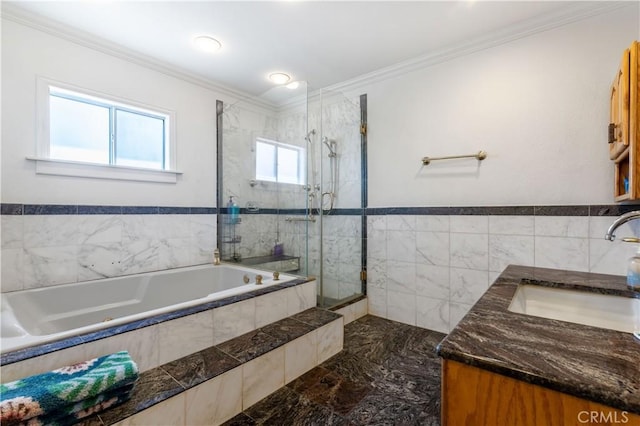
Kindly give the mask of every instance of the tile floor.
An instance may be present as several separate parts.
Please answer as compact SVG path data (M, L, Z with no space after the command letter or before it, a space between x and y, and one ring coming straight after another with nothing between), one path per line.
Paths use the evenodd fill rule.
M372 316L366 316L345 326L343 351L259 402L227 422L225 426L258 425L411 425L440 425L440 362L435 353L435 347L444 338L444 334L407 325Z

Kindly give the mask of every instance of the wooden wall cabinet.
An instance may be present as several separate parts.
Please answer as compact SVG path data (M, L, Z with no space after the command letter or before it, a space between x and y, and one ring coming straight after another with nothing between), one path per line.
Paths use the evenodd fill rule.
M640 44L635 40L623 53L620 65L612 84L610 94L610 119L608 130L609 154L615 165L614 188L615 201L640 200L640 78L640 63L639 59L640 49Z
M444 358L442 368L442 426L494 426L498 425L521 426L581 426L587 424L610 425L640 425L640 416L566 394L504 376Z

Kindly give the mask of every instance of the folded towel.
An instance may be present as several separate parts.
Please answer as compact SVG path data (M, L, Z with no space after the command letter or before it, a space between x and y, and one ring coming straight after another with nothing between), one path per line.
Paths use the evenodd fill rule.
M44 415L33 417L25 421L15 419L2 422L2 426L12 426L38 424L38 422L45 424L59 423L64 424L64 419L71 421L71 424L81 418L86 417L98 411L100 411L117 403L123 402L129 399L134 386L132 383L123 387L114 389L84 400L76 402L52 411ZM116 397L117 401L108 402Z
M58 416L59 415L53 415L37 416L15 424L17 426L69 426L77 423L88 417L101 412L106 409L114 407L125 402L131 398L131 391L105 398L105 399L91 406L88 406L83 409L70 414Z
M24 378L16 381L0 385L0 423L5 424L25 421L37 416L45 416L64 409L70 405L134 383L138 377L138 367L125 350L114 354L104 356L49 372Z

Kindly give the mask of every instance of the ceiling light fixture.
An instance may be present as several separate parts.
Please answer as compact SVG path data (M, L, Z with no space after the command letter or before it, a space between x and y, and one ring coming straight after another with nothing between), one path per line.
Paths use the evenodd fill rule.
M280 72L275 72L277 73L271 73L268 78L274 83L280 85L284 84L290 81L291 77L288 74Z
M193 42L196 47L201 50L208 53L214 53L221 49L222 45L219 41L214 38L210 36L201 35L194 37Z

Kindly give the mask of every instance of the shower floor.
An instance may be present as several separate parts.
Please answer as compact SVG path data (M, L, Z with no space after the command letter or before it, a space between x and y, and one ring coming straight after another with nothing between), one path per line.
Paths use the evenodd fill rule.
M344 350L340 353L227 422L225 426L261 425L440 425L440 362L435 352L436 345L444 338L444 334L415 327L372 316L366 316L345 326L344 335Z

